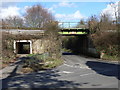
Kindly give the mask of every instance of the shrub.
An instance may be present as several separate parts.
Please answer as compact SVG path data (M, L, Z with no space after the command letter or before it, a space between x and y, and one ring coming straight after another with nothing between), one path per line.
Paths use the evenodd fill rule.
M11 34L3 32L2 35L2 54L3 64L5 62L9 62L10 60L15 59L15 55L13 51L14 51L13 46L13 36Z
M63 60L55 59L54 59L50 57L46 57L45 60L41 59L42 57L43 59L43 55L37 54L35 55L33 55L29 57L24 60L24 64L23 68L30 68L34 71L37 71L45 69L50 69L58 66L62 64ZM31 70L30 69L30 71L31 71Z
M45 63L43 67L45 69L49 69L54 68L62 64L64 62L62 60L58 59L54 59L49 57L49 59L48 57L45 61Z
M116 32L112 33L114 32L110 33L111 32L108 33L107 31L106 33L98 34L99 35L95 34L94 37L91 39L93 39L95 47L96 47L99 52L102 52L108 55L113 56L118 56L118 50L119 52L118 47L118 34Z
M42 64L40 64L44 62L42 61L44 60L36 58L35 56L30 56L32 57L28 57L28 58L24 60L24 67L29 67L33 69L35 71L37 71L42 68Z

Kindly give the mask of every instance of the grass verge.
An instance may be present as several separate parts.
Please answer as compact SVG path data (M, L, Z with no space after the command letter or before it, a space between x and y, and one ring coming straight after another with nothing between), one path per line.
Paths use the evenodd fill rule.
M104 54L102 58L104 60L116 61L120 61L120 58L116 57L118 56L112 56Z
M46 59L44 64L42 68L45 69L49 69L54 68L62 64L63 62L63 60L59 59L54 59L49 57L49 58Z
M33 55L35 54L31 55L28 55L28 58L24 60L23 70L22 68L23 73L35 72L36 71L50 69L54 68L61 65L63 62L63 60L59 59L55 59L47 56L45 55L37 54Z

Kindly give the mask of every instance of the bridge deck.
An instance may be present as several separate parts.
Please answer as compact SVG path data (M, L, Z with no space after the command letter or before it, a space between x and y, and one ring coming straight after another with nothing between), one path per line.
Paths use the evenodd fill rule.
M63 28L65 29L61 29L59 33L59 34L64 35L82 35L89 34L89 29L76 28Z

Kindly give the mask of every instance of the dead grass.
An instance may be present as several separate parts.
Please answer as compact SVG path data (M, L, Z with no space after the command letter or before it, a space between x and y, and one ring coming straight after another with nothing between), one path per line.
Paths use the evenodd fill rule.
M21 72L24 73L29 73L33 72L33 69L32 69L28 67L24 67L26 68L22 68Z
M6 60L0 60L0 66L1 64L0 69L2 69L8 66L12 63L16 62L16 59L8 59L10 60L4 59Z
M111 56L104 54L106 55L103 55L102 59L104 60L115 61L120 61L120 58L116 56Z
M63 60L59 59L54 59L50 57L46 57L46 59L45 60L41 60L43 59L43 56L38 54L39 55L30 55L30 58L26 59L26 61L24 63L23 67L21 71L23 73L29 73L38 71L42 70L46 70L54 68L60 66L63 62Z

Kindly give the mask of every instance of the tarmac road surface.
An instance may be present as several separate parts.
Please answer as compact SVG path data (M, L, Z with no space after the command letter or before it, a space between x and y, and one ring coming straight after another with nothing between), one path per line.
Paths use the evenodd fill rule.
M120 65L116 62L108 62L102 61L98 59L90 58L85 57L76 55L63 55L63 59L65 60L63 65L60 66L51 70L41 71L33 73L27 74L17 74L17 73L12 76L2 79L3 82L2 83L3 88L118 88L119 85L118 81L120 80L119 73L120 69Z

